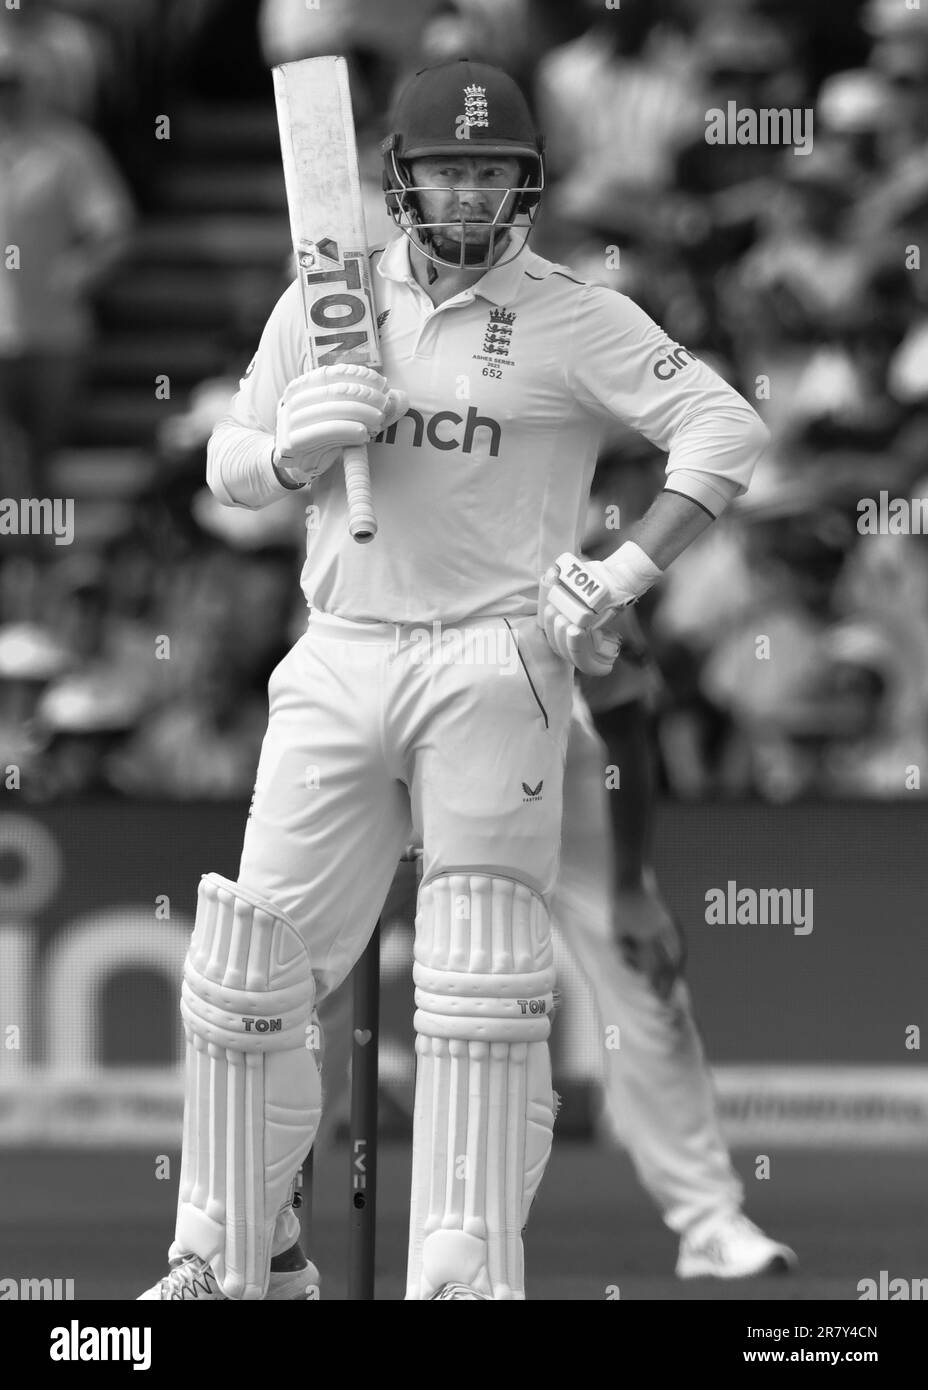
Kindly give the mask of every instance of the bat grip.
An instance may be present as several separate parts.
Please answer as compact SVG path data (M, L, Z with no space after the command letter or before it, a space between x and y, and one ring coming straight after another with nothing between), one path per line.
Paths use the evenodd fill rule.
M377 533L377 523L373 508L367 448L362 446L347 446L343 452L349 519L349 532L356 541L363 544L371 541Z

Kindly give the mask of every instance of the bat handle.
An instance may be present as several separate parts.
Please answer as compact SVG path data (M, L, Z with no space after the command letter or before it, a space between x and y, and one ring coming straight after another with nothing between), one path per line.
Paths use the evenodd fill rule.
M377 524L373 506L367 448L363 445L346 447L343 454L348 504L350 534L359 543L369 543L377 533Z

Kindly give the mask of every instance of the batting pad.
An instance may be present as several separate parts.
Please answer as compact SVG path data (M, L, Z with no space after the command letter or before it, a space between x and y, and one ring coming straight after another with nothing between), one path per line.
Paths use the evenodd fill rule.
M450 874L435 878L420 888L415 951L417 1060L407 1300L428 1300L446 1283L464 1284L495 1300L524 1300L524 1263L521 1233L550 1154L555 1110L548 1048L554 981L550 918L542 900L525 885L502 877Z
M181 1005L187 1040L183 1151L176 1233L170 1256L193 1252L208 1261L224 1294L231 1299L262 1299L267 1287L275 1220L318 1127L321 1109L320 1079L308 1032L315 998L315 984L305 946L296 929L270 905L220 875L207 874L200 881L195 926L185 965Z

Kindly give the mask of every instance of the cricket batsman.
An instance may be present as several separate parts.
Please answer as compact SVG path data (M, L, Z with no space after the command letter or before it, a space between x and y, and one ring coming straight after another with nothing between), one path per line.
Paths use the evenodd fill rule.
M558 872L564 762L575 670L608 674L620 645L607 629L747 485L768 433L748 403L627 299L534 255L526 241L544 184L543 145L519 88L498 68L462 60L417 72L399 96L384 141L385 195L400 234L371 254L384 372L350 363L307 370L298 284L280 297L228 416L210 437L207 482L224 504L257 508L304 487L313 520L302 577L308 628L269 679L269 718L236 880L205 874L181 994L188 1046L182 1170L170 1270L144 1299L303 1299L319 1277L299 1248L291 1188L320 1120L320 1080L311 1039L317 1006L347 975L365 948L404 846L423 844L415 949L417 1065L406 1299L524 1300L523 1229L549 1157L555 1113L548 1049L554 982L550 911ZM605 426L619 419L668 452L666 485L612 556L594 563L577 554L596 457ZM349 536L342 449L367 442L379 535L363 547Z

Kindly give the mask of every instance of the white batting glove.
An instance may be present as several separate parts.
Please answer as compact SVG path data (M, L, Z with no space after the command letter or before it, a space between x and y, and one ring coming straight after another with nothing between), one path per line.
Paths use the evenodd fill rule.
M390 389L384 377L371 368L357 364L343 363L310 370L289 383L278 406L273 461L275 467L295 482L312 482L340 459L344 446L366 444L406 412L409 402L405 392Z
M538 621L554 651L587 675L606 675L611 671L621 647L620 637L607 626L623 608L634 603L662 573L634 542L625 542L606 562L589 561L568 552L562 554L542 577L539 590Z

